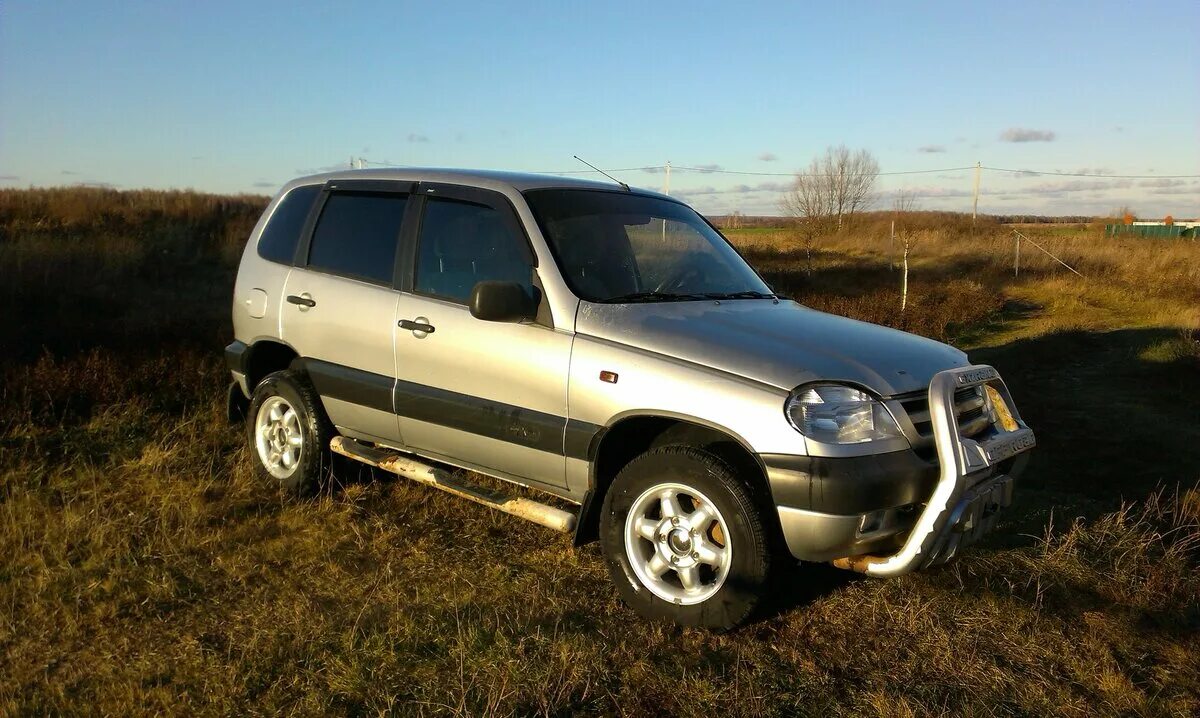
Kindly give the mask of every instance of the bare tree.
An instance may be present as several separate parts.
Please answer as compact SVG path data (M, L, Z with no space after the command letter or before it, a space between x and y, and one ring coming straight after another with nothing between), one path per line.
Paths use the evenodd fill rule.
M908 189L902 189L897 191L893 201L893 213L898 216L907 214L918 210L917 197L915 191Z
M789 206L816 204L824 214L833 217L840 231L845 219L866 208L873 198L872 192L879 173L879 164L868 150L851 151L844 145L827 148L824 155L814 158L805 172L797 174L792 188L785 197L785 209Z
M830 230L833 213L830 193L826 192L824 184L814 181L812 177L798 175L792 189L785 193L780 203L781 209L784 213L798 218L800 235L806 251L807 273L812 275L812 250L817 238Z
M805 244L810 274L812 270L812 249L817 237L830 231L834 227L840 231L846 219L867 207L873 198L872 193L879 171L879 164L867 150L852 151L841 145L827 148L824 155L815 157L805 171L797 174L791 189L784 193L780 206L784 213L799 218L801 234Z
M859 211L867 208L873 199L873 191L879 172L879 165L871 153L864 149L852 152L842 144L836 148L827 149L823 164L833 189L834 207L837 217L839 231L842 227L843 216L852 216Z

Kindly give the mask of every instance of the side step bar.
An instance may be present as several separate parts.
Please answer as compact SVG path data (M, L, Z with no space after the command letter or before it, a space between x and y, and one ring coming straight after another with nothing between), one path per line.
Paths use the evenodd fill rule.
M576 515L554 507L524 498L512 497L501 491L475 485L455 476L446 470L393 450L373 447L339 435L331 440L331 450L338 454L506 513L526 519L546 527L563 532L574 532L577 519Z

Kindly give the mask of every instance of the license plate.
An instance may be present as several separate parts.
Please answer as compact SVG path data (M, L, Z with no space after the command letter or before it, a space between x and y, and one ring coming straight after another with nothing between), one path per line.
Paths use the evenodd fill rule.
M1032 431L1027 429L1018 433L1007 433L1001 434L981 444L989 464L997 463L1031 448L1035 445L1035 438Z

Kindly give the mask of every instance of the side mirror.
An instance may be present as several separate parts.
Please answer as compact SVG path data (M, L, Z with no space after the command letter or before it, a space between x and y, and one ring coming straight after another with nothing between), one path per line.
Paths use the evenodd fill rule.
M538 307L538 299L530 294L524 286L517 282L507 281L488 280L475 283L470 295L469 308L472 315L479 320L502 322L514 322L535 319Z

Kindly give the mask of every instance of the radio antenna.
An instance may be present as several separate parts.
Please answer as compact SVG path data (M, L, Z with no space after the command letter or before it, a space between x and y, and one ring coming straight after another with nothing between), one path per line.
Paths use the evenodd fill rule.
M579 157L578 155L573 155L574 158L584 164L620 185L625 191L631 191L629 185L619 180L611 175Z

